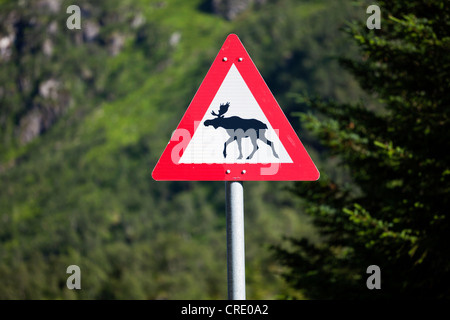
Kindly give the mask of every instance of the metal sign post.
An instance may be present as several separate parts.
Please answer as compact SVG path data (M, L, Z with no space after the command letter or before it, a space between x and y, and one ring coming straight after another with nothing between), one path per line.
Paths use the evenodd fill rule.
M226 217L227 239L227 266L228 288L228 299L233 300L246 300L245 283L245 248L244 225L244 210L243 187L243 183L240 181L225 181L226 193Z

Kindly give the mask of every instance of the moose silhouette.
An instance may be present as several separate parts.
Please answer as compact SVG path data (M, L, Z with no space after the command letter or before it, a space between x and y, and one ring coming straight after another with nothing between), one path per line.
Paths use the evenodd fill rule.
M224 147L223 154L225 159L227 155L226 148L231 142L236 141L238 145L239 153L238 160L243 158L241 145L242 139L249 137L253 146L253 150L247 158L247 159L251 159L255 153L259 148L257 144L258 139L264 142L271 147L273 154L277 158L279 158L278 154L275 152L273 142L269 140L265 137L267 125L256 119L245 119L235 116L225 118L224 115L228 110L230 103L228 102L224 104L220 104L219 113L217 114L213 111L210 113L217 118L206 120L204 123L205 126L212 126L216 129L220 127L225 129L230 138L224 143Z

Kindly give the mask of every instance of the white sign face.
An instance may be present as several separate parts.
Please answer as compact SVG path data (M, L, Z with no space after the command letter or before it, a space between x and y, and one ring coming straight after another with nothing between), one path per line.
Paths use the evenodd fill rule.
M230 34L223 45L173 134L152 172L152 177L158 181L276 181L313 181L319 179L320 174L312 160L256 67L236 34Z
M273 128L255 99L235 65L233 64L197 128L179 161L184 164L195 163L215 164L226 163L294 163L279 139L277 133L280 128Z

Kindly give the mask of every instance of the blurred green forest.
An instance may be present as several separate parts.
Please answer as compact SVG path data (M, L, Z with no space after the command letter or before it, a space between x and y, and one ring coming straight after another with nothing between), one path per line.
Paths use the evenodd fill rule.
M326 148L321 154L337 158L337 170L348 173L347 179L330 175L332 170L323 170L319 183L307 185L299 181L291 191L305 202L305 208L321 236L321 242L313 242L303 236L287 240L288 248L277 247L277 256L288 269L284 277L295 287L308 293L310 299L450 299L450 253L447 246L450 241L450 177L450 138L450 2L446 0L378 0L382 13L381 29L370 30L362 20L355 20L344 29L359 47L359 58L342 58L339 63L353 74L366 92L377 99L380 105L373 108L363 101L344 103L300 95L299 100L311 107L310 112L300 114L303 123ZM377 290L368 290L371 280L367 275L367 267L374 264L381 269Z
M188 1L176 0L157 1L129 0L68 1L62 0L19 1L0 0L0 299L226 299L226 269L225 195L223 182L154 182L151 172L227 35L234 32L238 35L320 170L337 179L347 178L335 168L336 158L326 159L321 146L301 125L297 113L308 111L309 106L294 99L292 93L308 93L343 103L365 98L356 81L339 66L336 57L344 55L350 57L358 53L351 41L340 29L351 19L367 20L364 6L348 1L329 0L225 1L199 0ZM284 237L304 237L313 242L321 240L309 218L304 214L301 200L287 190L292 184L287 182L245 182L245 209L247 297L253 299L309 298L288 285L281 276L284 267L274 258L272 247L282 242ZM81 30L68 30L66 7L77 4L82 10ZM68 290L66 268L74 264L81 268L81 290Z

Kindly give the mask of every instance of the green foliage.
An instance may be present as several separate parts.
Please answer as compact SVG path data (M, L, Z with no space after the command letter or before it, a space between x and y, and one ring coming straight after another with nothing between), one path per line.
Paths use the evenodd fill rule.
M335 0L315 2L279 1L248 10L232 22L198 9L204 1L108 1L86 1L77 1L83 12L81 30L68 30L65 25L68 14L64 11L71 1L62 1L59 9L49 9L45 1L0 1L0 37L15 34L10 58L1 60L0 90L0 299L222 299L226 297L226 248L224 187L222 183L156 182L151 179L151 171L226 37L232 31L239 35L286 111L297 111L287 93L294 88L306 92L327 83L326 93L338 99L353 90L338 73L328 74L325 66L317 72L315 66L325 61L337 68L324 52L336 54L330 41L339 43L335 29L328 32L326 16L340 24L344 24L347 7L334 5ZM308 219L299 214L299 201L286 192L287 183L250 182L245 184L247 288L249 298L281 298L292 293L279 275L279 267L269 248L284 236L302 235L317 239ZM81 267L81 291L68 291L66 268L73 263ZM50 83L57 84L54 96L41 89ZM309 71L300 76L292 72L306 66Z
M294 240L292 248L278 248L277 254L287 268L286 275L291 284L311 298L450 298L450 258L446 245L449 241L450 181L448 177L450 158L449 151L450 55L450 8L446 1L378 1L383 17L381 30L368 30L361 21L349 25L348 32L359 46L361 59L341 59L342 64L355 76L363 89L375 96L382 103L379 108L362 101L356 104L345 104L302 97L315 111L301 117L303 121L327 148L327 156L339 158L339 166L322 169L321 181L316 184L297 184L293 192L306 200L308 213L314 217L314 222L323 237L320 243L312 244L305 240ZM382 290L368 290L365 284L367 266L377 264L381 268ZM337 175L337 171L348 172L343 176Z
M340 29L345 25L347 20L356 15L357 11L346 1L307 1L301 6L294 5L295 1L287 0L282 0L271 3L261 14L248 17L251 23L244 22L246 27L238 33L259 69L287 116L291 118L291 112L306 111L309 107L303 104L299 106L291 96L291 92L314 92L324 97L343 101L347 101L360 96L361 92L354 80L339 67L337 56L346 53L350 55L356 52L348 39L342 36ZM293 125L297 128L298 121L292 121Z

